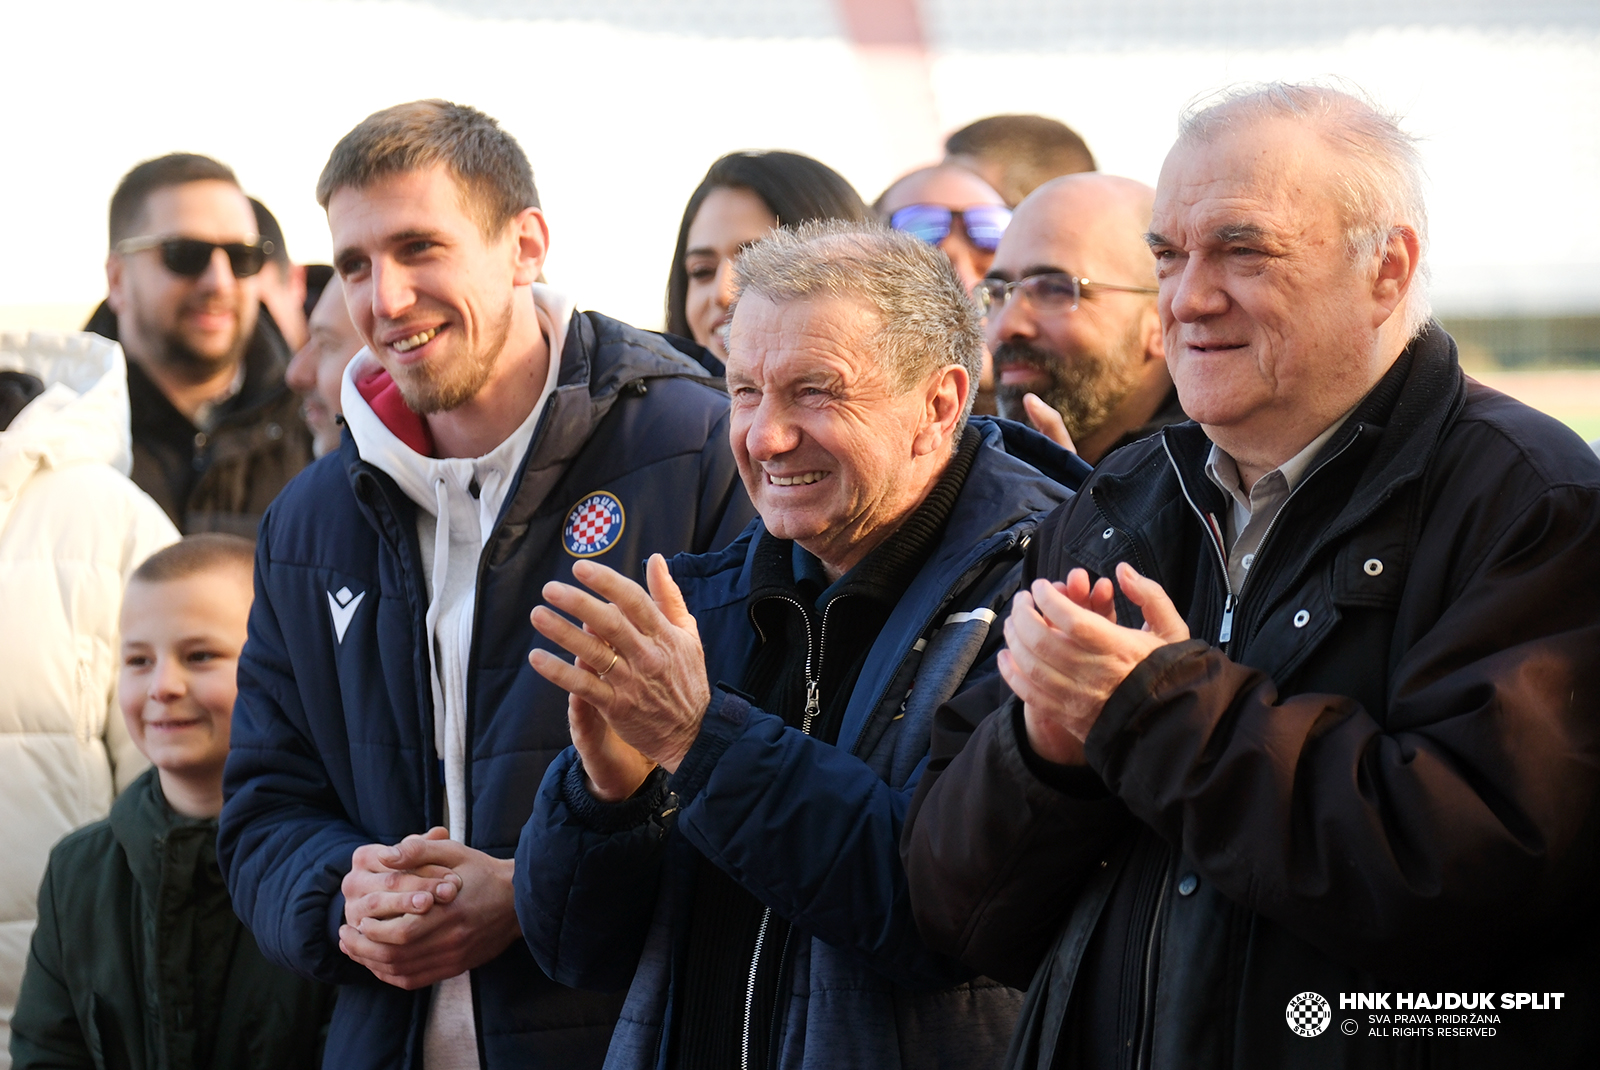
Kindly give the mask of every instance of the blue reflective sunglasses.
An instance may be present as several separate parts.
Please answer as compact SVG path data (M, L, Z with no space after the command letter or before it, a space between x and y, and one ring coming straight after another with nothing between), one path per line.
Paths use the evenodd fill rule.
M912 204L895 211L888 220L892 228L909 234L931 245L937 245L949 235L956 220L960 221L968 239L974 247L991 253L996 249L1013 213L1001 205L981 205L958 210L931 204Z

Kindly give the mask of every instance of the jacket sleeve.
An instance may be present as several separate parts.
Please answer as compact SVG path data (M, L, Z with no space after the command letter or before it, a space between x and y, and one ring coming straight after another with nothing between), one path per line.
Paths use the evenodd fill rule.
M554 980L570 987L599 991L624 990L633 978L656 905L664 854L664 828L652 818L661 813L666 800L665 774L658 769L630 799L610 805L593 798L584 787L584 772L575 748L567 748L546 771L531 816L519 839L515 870L515 904L523 936L539 966Z
M379 982L338 950L337 933L345 911L341 885L356 848L371 841L348 817L314 744L290 664L282 627L273 604L274 577L269 552L269 525L264 522L257 552L255 599L250 613L248 642L238 665L238 696L233 714L231 747L224 774L225 805L219 820L218 856L235 911L254 936L264 956L308 978L329 983Z
M1171 842L1229 897L1285 926L1340 960L1375 970L1399 970L1423 957L1485 953L1569 912L1592 885L1600 778L1600 677L1594 669L1600 626L1600 490L1559 485L1528 502L1506 494L1475 530L1451 517L1450 578L1405 597L1438 599L1435 621L1394 657L1382 720L1349 696L1307 693L1281 698L1273 681L1197 641L1162 648L1146 659L1114 693L1085 743L1088 762L1132 813Z
M26 969L11 1022L10 1054L14 1070L67 1070L71 1068L90 1068L95 1065L69 989L62 951L60 924L56 913L53 870L47 869L38 898L38 923L32 938Z
M928 946L957 958L979 972L1014 987L1025 988L1070 911L1074 897L1129 825L1129 814L1090 770L1055 766L1033 754L1026 741L1020 706L996 672L941 707L934 717L929 761L907 819L902 845L915 919Z
M908 987L941 988L969 979L972 974L955 961L929 949L917 934L897 844L916 778L901 791L891 787L859 758L791 728L734 693L717 689L698 738L669 782L681 806L676 826L693 846L779 915L824 942L861 953L879 972Z

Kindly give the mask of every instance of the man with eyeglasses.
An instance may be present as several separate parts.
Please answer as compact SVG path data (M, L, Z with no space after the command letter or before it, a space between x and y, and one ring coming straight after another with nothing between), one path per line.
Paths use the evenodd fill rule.
M917 169L892 183L879 198L874 207L880 219L894 229L904 231L940 249L950 261L965 290L970 291L988 269L1012 215L1000 194L972 171L949 163ZM995 413L993 362L986 347L973 411L990 416Z
M1060 177L1040 187L1017 207L986 275L973 291L986 315L986 338L995 360L999 415L1029 423L1064 444L1067 438L1092 465L1114 449L1186 419L1166 367L1160 322L1156 311L1154 262L1142 237L1151 219L1154 190L1131 179L1095 173Z
M123 177L110 203L110 249L106 264L109 293L86 328L121 343L127 356L134 462L132 477L184 532L221 531L253 537L265 507L312 456L310 435L298 411L298 397L283 383L289 348L269 317L261 316L258 277L273 248L257 232L256 216L231 169L203 155L173 154L140 163Z

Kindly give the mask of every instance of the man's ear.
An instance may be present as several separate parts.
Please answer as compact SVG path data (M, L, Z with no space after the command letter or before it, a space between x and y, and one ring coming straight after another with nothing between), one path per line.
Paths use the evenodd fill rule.
M125 278L124 263L121 256L114 252L108 254L105 267L108 284L108 292L107 303L113 312L120 315L126 306L124 291Z
M1415 230L1409 226L1402 225L1391 228L1373 284L1372 294L1375 305L1373 327L1380 327L1392 316L1403 300L1414 281L1420 258L1420 241Z
M957 424L966 407L966 402L971 390L971 381L965 368L959 365L949 365L934 373L926 387L924 425L913 440L913 456L924 456L942 447L948 449Z
M519 213L510 224L517 247L514 285L521 286L543 281L543 265L548 253L549 233L547 222L539 208L529 207Z
M1147 307L1140 313L1140 338L1145 363L1165 363L1164 335L1155 301L1151 301Z

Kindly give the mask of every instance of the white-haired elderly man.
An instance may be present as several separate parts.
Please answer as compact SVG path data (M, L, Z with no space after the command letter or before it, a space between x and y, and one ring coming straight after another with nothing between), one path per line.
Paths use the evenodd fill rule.
M821 224L773 235L741 254L728 349L732 452L760 517L724 552L648 562L648 590L599 565L575 565L576 586L548 584L533 624L578 659L572 664L536 651L533 666L569 692L574 747L550 768L518 849L515 887L523 934L550 976L574 987L630 990L606 1063L611 1068L914 1067L993 1065L1006 1045L1022 996L928 950L915 931L898 846L903 817L925 763L932 713L973 675L984 676L1001 641L996 619L1020 584L1022 555L1037 524L1080 481L1088 466L1021 426L967 416L983 346L976 312L942 252L912 237L868 224Z
M1426 232L1416 148L1395 123L1358 98L1321 87L1274 85L1236 92L1188 117L1160 175L1151 231L1167 360L1189 422L1114 454L1039 532L998 660L1003 685L976 687L940 712L932 762L909 820L904 850L917 920L931 945L992 976L1030 987L1008 1067L1600 1066L1593 904L1600 788L1600 465L1571 431L1462 375L1454 343L1429 316L1422 284Z

